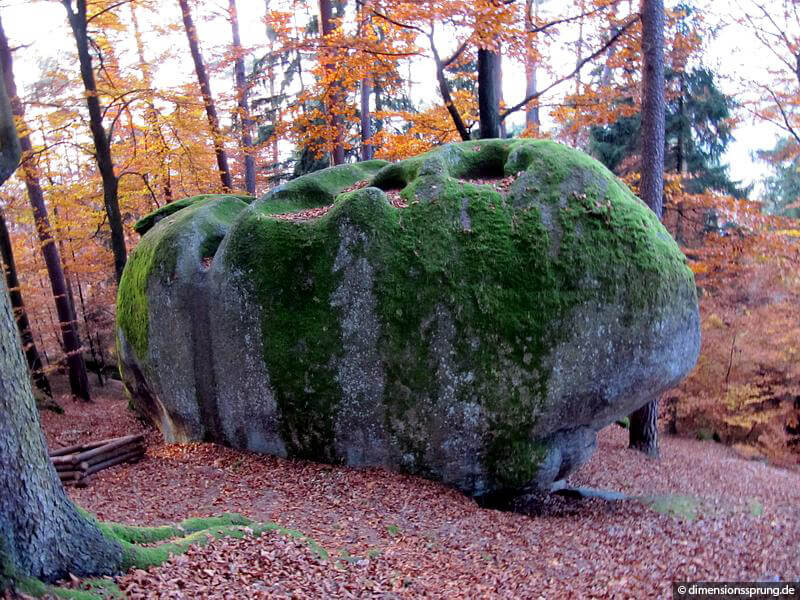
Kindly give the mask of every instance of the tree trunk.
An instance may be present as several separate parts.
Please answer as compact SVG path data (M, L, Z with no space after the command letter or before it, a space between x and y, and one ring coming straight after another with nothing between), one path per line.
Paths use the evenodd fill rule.
M0 589L14 583L14 575L30 576L51 581L73 574L78 575L110 574L118 570L122 563L122 551L119 545L105 537L94 524L81 515L66 494L48 456L15 326L4 280L0 285L0 345L5 351L0 354L0 463L3 467L0 471L0 560Z
M89 39L87 29L87 9L86 0L76 0L76 11L73 11L71 0L61 0L67 11L68 19L76 41L81 75L86 93L86 99L90 120L90 128L95 148L95 158L102 178L104 203L111 232L111 243L117 284L120 280L127 258L124 230L118 200L118 179L115 173L108 136L103 125L103 112L101 108L89 48Z
M664 81L664 41L663 37L664 19L663 0L641 0L643 67L641 125L641 153L642 157L640 195L643 201L661 218L663 210L663 183L665 108Z
M122 565L122 550L118 544L107 539L96 526L83 516L69 500L49 459L41 429L4 279L0 278L0 361L0 485L0 496L0 591L14 585L16 576L31 576L51 581L72 574L80 575L113 573ZM4 77L0 77L0 184L12 174L20 159L20 145L17 139L13 116L4 84Z
M664 85L664 9L663 0L641 0L643 71L641 142L641 172L640 197L661 219L663 211L663 184L665 108ZM653 457L658 456L658 431L657 427L658 397L630 415L629 446Z
M43 370L42 362L34 340L27 313L24 305L17 273L10 236L2 208L0 208L0 254L5 272L5 277L18 330L21 340L31 378L38 389L48 397L52 397L52 391L47 377Z
M371 142L372 132L372 128L370 108L370 99L373 89L372 79L368 76L361 79L360 110L361 150L361 159L365 161L372 159L374 152L374 148ZM371 21L369 13L363 15L364 9L364 0L357 0L357 9L361 15L360 20L362 31L362 35L366 35L366 29L371 27Z
M573 120L577 118L577 99L581 92L581 87L582 83L580 66L582 65L583 61L584 31L584 17L581 16L579 20L578 33L578 37L576 45L576 62L575 91L574 117ZM572 146L577 148L579 143L579 136L580 130L573 126ZM580 0L578 8L580 16L585 13L585 0Z
M478 48L478 88L479 102L480 138L500 138L500 95L499 91L500 71L500 53L484 48Z
M173 200L171 191L169 160L170 148L164 136L159 120L160 114L155 105L152 76L150 65L146 62L144 52L144 45L140 31L135 2L129 4L140 70L146 90L145 99L147 107L144 114L145 120L151 133L158 139L158 147L157 151L160 158L161 168L161 187L165 203L169 203Z
M684 158L685 136L685 126L686 120L684 99L686 94L685 79L684 72L679 73L680 94L678 100L679 123L677 140L676 145L676 173L684 175L685 160Z
M70 319L76 331L76 335L80 338L80 333L77 316L77 307L72 285L72 276L66 258L65 246L62 238L60 236L57 241L59 256L62 261L62 268L66 285L69 304L71 310ZM55 229L64 231L60 226L60 217L57 206L53 204L53 215L55 219ZM52 178L48 178L52 186Z
M248 193L255 196L256 190L256 178L254 158L252 152L253 144L251 134L253 122L250 116L248 101L248 92L245 74L245 68L240 38L237 10L235 0L229 0L229 16L232 30L233 48L235 55L235 64L234 69L236 93L241 130L241 142L245 168L245 186Z
M33 148L24 121L24 108L17 95L13 72L13 63L7 40L0 21L0 60L4 73L4 84L9 96L13 113L25 133L20 137L20 146L25 156L30 158L23 163L23 171L26 188L33 212L42 253L47 269L59 321L64 351L66 353L70 385L72 394L86 401L90 400L89 384L85 365L81 351L81 344L74 317L74 311L70 303L66 281L57 247L53 238L43 194L35 167L32 160Z
M380 85L375 85L375 82L373 82L373 92L375 100L375 109L376 117L375 128L377 132L383 131L384 122L382 118L380 118L380 114L383 110L383 98L382 89Z
M0 59L0 186L16 171L19 164L21 155L21 147L17 132L17 126L5 84L5 71L8 66ZM3 34L2 25L0 21L0 34ZM0 377L0 382L4 378Z
M270 119L274 126L276 119L277 110L275 107L276 80L275 69L275 55L276 57L275 43L277 39L277 33L272 26L270 19L271 10L270 5L271 0L265 0L265 12L266 34L268 42L268 52L269 58L267 70L267 75L271 105L271 110ZM270 176L272 180L277 180L279 172L278 136L274 132L270 141ZM302 65L299 70L302 71Z
M334 165L343 164L345 159L344 148L342 139L343 133L342 117L337 112L343 99L338 83L333 83L329 95L330 99L326 108L336 132L332 153L332 161ZM332 5L332 0L319 0L321 23L321 33L323 38L331 34L336 29L333 22ZM323 59L323 64L327 72L332 72L337 67L329 56L330 50L323 48L322 51L326 55Z
M540 119L538 99L530 103L526 110L526 129L538 135L540 127ZM535 95L537 91L537 70L536 66L532 61L526 64L526 97Z
M105 363L100 340L99 333L95 334L95 343L92 339L92 333L87 314L86 306L80 277L76 276L76 280L84 325L87 337L90 347L90 354L92 358L97 366L97 375L98 383L102 388L104 384L102 373L105 367ZM73 261L75 261L76 257L72 243L72 239L70 239L70 249Z
M503 73L502 54L500 54L498 58L498 63L496 87L498 92L498 113L505 104L503 89ZM503 119L499 119L500 125L499 133L501 138L507 138L507 130L506 121Z
M231 191L233 188L231 175L219 125L219 121L210 86L209 80L199 47L196 29L193 23L187 0L178 0L181 10L186 33L191 53L211 132L222 186L224 191Z
M530 97L535 95L537 91L537 65L533 53L534 37L533 30L536 25L535 21L538 17L538 11L541 0L526 0L525 25L526 27L528 51L525 62L526 84L526 97ZM526 129L538 135L540 125L540 120L538 99L526 106Z
M372 86L371 79L367 77L361 80L361 109L360 114L361 136L362 145L361 152L361 157L364 161L372 159L374 154L374 147L371 142L372 134L372 129L370 107L370 97L372 94Z
M657 421L659 400L657 398L648 403L630 415L629 432L629 447L643 452L647 455L653 458L657 458L659 454Z

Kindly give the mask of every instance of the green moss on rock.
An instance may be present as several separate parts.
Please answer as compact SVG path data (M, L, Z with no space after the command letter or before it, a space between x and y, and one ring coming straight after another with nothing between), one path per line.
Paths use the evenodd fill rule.
M394 165L375 161L331 168L291 181L240 211L221 242L212 270L213 299L232 299L261 325L257 356L238 357L232 332L209 325L226 350L212 366L226 372L242 368L242 380L253 381L253 360L263 365L263 387L226 378L228 415L260 414L262 406L274 401L277 427L226 442L266 447L290 456L350 464L382 464L441 480L475 494L542 484L537 473L559 478L585 460L593 445L593 429L615 420L688 372L698 348L697 308L693 277L678 247L649 209L603 166L586 155L552 142L525 140L484 140L447 145ZM159 241L172 218L192 218L193 205L154 227L141 241L156 246L162 272L169 272L171 245ZM321 218L290 220L275 216L331 205ZM143 348L147 335L128 325L122 328L131 343ZM397 209L381 190L398 190L409 206ZM141 256L144 272L157 272L154 261L146 245ZM141 281L128 294L135 300L144 292ZM146 304L138 302L137 316L146 317ZM252 325L234 335L251 337ZM500 189L491 181L508 177Z
M133 227L134 231L140 235L144 235L148 231L159 221L183 209L205 200L212 199L217 199L226 197L237 199L249 204L256 198L248 195L224 194L205 194L178 200L167 204L148 214L137 221Z
M163 207L140 221L149 223L146 229L148 233L129 255L118 290L117 309L117 324L140 359L146 357L148 330L148 302L147 291L152 276L170 277L176 266L176 260L181 244L185 244L187 234L199 230L202 240L197 261L213 255L222 240L221 231L227 230L239 213L246 205L242 197L227 195L204 195L177 201ZM157 223L149 217L160 213L160 218Z
M348 187L372 177L389 163L382 160L371 160L362 162L327 168L294 179L280 186L265 196L259 204L258 212L262 214L280 214L324 206L332 204L338 194Z

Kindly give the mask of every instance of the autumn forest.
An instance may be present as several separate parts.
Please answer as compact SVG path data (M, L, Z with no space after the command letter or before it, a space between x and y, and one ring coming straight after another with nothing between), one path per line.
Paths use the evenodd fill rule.
M396 597L668 597L675 581L798 581L800 420L800 6L793 0L735 2L640 0L263 0L10 0L0 3L0 65L20 148L19 165L0 190L0 256L17 331L1 339L24 357L30 384L14 383L1 358L0 420L31 387L50 455L14 457L1 447L9 434L0 423L0 457L5 472L40 472L49 485L66 484L37 512L69 516L33 526L0 497L0 597ZM25 559L49 535L64 552Z

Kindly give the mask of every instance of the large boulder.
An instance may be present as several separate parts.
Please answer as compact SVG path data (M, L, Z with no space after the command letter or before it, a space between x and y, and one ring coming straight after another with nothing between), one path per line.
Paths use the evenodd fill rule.
M327 169L291 181L257 200L232 196L204 196L166 207L140 223L141 241L130 256L119 290L117 331L121 372L135 403L173 441L208 440L258 452L359 466L381 465L445 482L475 496L544 490L584 462L594 449L596 431L647 403L688 374L699 353L699 320L694 279L680 250L652 212L603 166L585 154L549 141L493 140L452 144L396 164L372 161Z

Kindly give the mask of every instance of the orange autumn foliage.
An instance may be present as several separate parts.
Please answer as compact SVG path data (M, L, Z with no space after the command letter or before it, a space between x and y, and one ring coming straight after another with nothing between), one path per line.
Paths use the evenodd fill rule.
M665 187L665 224L682 245L697 282L700 299L702 338L701 354L694 372L678 387L666 395L662 410L672 432L683 435L713 438L736 447L741 454L750 458L759 456L790 467L800 464L800 294L800 232L796 220L764 215L759 204L715 193L688 194L683 191L680 176L669 175Z
M471 132L478 120L474 65L479 47L500 51L504 61L539 70L540 82L565 80L535 101L556 120L556 130L530 128L521 135L554 136L580 147L590 126L607 124L638 111L640 71L640 26L635 21L638 4L613 0L579 0L563 4L541 3L541 12L526 14L532 3L489 0L366 0L357 7L348 2L330 35L319 36L318 2L310 0L270 0L264 22L275 35L243 51L248 59L270 55L273 60L250 80L261 96L275 96L275 113L261 122L269 127L252 151L257 160L259 192L273 186L302 147L329 154L339 138L352 159L361 145L359 114L363 80L370 77L384 102L373 110L375 158L399 160L461 137L439 92L438 66L450 88L453 106ZM665 223L683 245L701 290L704 344L700 364L667 405L679 432L692 435L708 428L728 442L750 444L769 456L789 461L796 454L797 374L798 224L761 215L758 204L714 194L685 194L679 177L667 175ZM175 5L148 0L119 4L111 0L91 1L91 33L99 59L95 62L98 89L120 181L120 199L129 248L138 242L131 225L141 216L170 201L195 194L220 192L212 141L195 77L185 65L188 52ZM25 97L37 161L57 240L72 289L85 347L112 364L115 289L100 177L94 164L82 89L73 59L47 65ZM3 203L9 220L24 294L38 343L54 369L61 356L54 313L24 188L18 180L4 188ZM230 75L235 55L228 44L200 38L223 123L223 143L232 160L235 188L244 189L237 128L240 120ZM760 118L783 126L789 136L800 118L796 74L781 66L768 87L757 86L748 108ZM668 13L668 68L678 72L701 58L708 29L700 12L688 15L675 9ZM571 65L589 57L622 28L620 38L570 77ZM197 23L220 22L211 4L196 2ZM797 49L797 39L788 36L789 43L774 47L787 61ZM765 24L758 0L748 0L753 22ZM570 65L560 72L552 57L568 53ZM385 102L406 96L414 102L406 104ZM506 98L504 110L522 99Z

